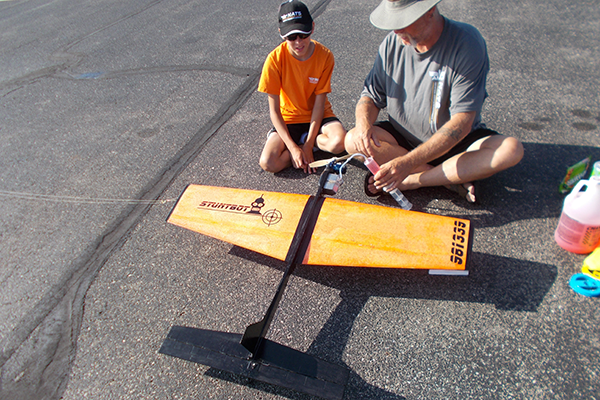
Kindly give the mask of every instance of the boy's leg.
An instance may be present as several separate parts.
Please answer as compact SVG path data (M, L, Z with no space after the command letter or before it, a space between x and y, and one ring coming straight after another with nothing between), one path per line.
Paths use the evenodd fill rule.
M325 124L321 127L321 133L317 136L316 143L318 148L329 153L338 154L342 153L345 149L344 142L346 131L339 121L332 121Z
M277 132L273 131L269 136L264 147L260 157L259 163L262 169L268 172L276 173L292 165L289 152Z

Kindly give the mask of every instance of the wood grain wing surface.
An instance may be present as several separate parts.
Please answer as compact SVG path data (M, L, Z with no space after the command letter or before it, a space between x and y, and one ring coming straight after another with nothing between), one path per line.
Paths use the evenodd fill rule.
M330 198L325 198L303 262L309 265L350 266L357 267L438 269L464 270L470 242L470 224L468 220ZM167 222L284 261L309 195L302 195L196 185L190 185L182 195L169 217Z
M301 215L309 196L303 195L196 185L189 185L180 198L167 221L172 224L263 254L282 260L285 259Z

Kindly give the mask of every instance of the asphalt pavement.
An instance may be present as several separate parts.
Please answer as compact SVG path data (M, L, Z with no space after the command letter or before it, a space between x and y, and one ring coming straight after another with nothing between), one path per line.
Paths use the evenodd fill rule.
M264 57L280 42L276 23L278 2L154 0L76 2L69 0L4 0L0 4L0 399L310 399L314 397L157 353L173 324L236 333L263 316L283 273L283 263L166 223L166 218L185 187L190 183L314 195L319 177L290 169L274 175L262 171L257 162L270 124L266 96L255 91ZM269 339L350 369L344 399L600 399L600 333L598 300L574 293L567 282L581 268L584 256L565 252L553 240L564 197L557 189L567 167L587 156L600 161L600 8L595 0L573 2L532 0L508 1L443 0L439 6L443 15L476 26L487 41L491 65L483 118L488 127L523 141L526 155L518 166L481 182L481 204L471 205L443 187L406 192L416 211L471 219L475 230L469 277L430 276L422 271L300 266L293 275L269 333ZM331 49L336 61L329 100L347 130L354 126L354 107L384 33L367 21L378 0L307 0L316 22L315 39ZM367 198L362 191L364 167L352 164L336 197L354 201L395 206L390 198Z

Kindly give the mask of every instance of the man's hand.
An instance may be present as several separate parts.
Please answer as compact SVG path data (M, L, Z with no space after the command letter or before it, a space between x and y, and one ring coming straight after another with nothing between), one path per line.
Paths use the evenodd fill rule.
M358 153L364 154L368 157L374 156L373 150L374 146L379 147L380 143L375 132L373 131L372 126L364 126L366 127L357 126L355 129L356 134L354 136L354 146Z
M375 176L375 185L377 189L381 189L385 188L391 190L399 186L404 180L410 174L414 167L406 156L401 156L381 165L380 170Z
M375 105L372 99L368 97L361 97L356 106L355 115L356 113L356 125L354 129L355 132L352 144L357 152L361 153L367 156L374 156L373 150L375 146L379 147L380 143L376 135L373 131L372 127L378 116L379 110Z

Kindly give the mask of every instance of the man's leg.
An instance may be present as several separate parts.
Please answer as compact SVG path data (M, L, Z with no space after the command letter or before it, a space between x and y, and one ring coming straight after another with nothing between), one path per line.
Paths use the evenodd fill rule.
M466 192L466 200L472 202L476 201L472 182L489 177L515 165L523 158L523 146L518 139L501 135L492 135L475 141L464 153L457 154L436 167L427 164L417 167L413 174L409 175L399 187L399 190L410 190L422 187L441 186L450 187L454 185L462 185ZM375 158L380 165L397 157L407 154L408 150L398 145L396 140L389 132L377 126L373 126L373 135L380 141L380 146L374 148ZM354 130L350 130L346 137L346 150L351 154L356 152L353 143ZM369 184L368 190L374 193L378 192L374 185Z
M523 158L523 146L518 139L501 135L493 135L477 140L464 152L454 156L435 167L422 172L415 173L408 176L399 187L400 190L410 190L422 187L439 186L463 185L467 191L467 200L475 202L474 189L472 182L489 177L515 165Z
M400 146L394 136L384 129L378 126L373 126L373 135L380 145L373 148L374 158L378 163L380 165L392 160L393 159L405 155L409 152L406 148ZM354 145L354 136L358 133L352 128L346 135L345 143L346 151L350 154L354 154L358 152ZM371 176L367 190L374 194L380 191L374 185L374 180ZM414 173L422 172L434 168L428 164L417 167L414 171Z
M259 163L262 169L268 172L276 173L281 171L286 168L290 167L292 165L289 151L277 132L274 132L269 135L260 157Z
M324 151L335 154L341 153L345 150L344 141L347 132L339 121L333 121L323 125L321 128L322 133L317 136L316 143L318 148Z
M380 165L389 161L397 157L402 156L408 153L408 150L400 146L394 137L394 136L384 129L378 126L372 126L373 137L379 142L379 146L374 146L373 148L374 158ZM358 152L354 144L355 136L359 133L353 128L346 134L345 141L345 145L346 151L350 154L354 154Z

